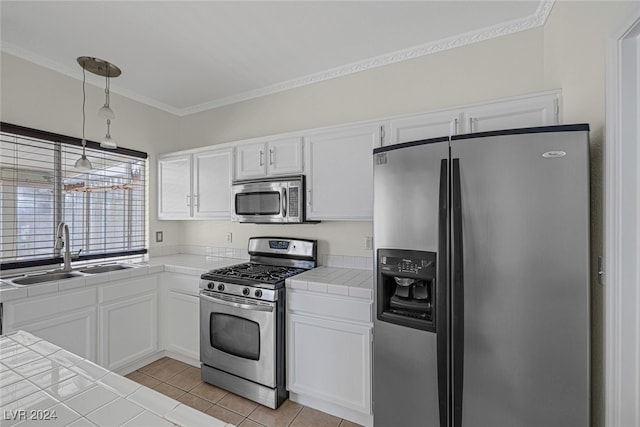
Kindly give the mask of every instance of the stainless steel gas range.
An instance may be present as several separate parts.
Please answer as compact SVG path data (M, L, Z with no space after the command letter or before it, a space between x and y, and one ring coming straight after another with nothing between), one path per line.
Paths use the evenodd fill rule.
M274 409L278 407L287 397L285 382L285 279L315 267L317 263L317 241L274 237L254 237L249 240L248 250L250 257L250 262L210 271L201 276L200 287L200 350L201 374L203 381L220 387Z

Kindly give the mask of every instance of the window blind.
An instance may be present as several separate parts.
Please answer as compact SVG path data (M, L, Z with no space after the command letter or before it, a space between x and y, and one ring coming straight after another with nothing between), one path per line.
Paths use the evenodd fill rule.
M73 166L82 153L81 141L75 138L2 123L0 130L0 256L2 269L6 269L61 262L62 251L54 248L57 228L60 221L68 225L70 234L67 244L72 254L79 254L78 259L92 259L145 253L146 209L146 153L129 149L104 150L96 142L87 142L86 155L93 167L90 172L80 172Z

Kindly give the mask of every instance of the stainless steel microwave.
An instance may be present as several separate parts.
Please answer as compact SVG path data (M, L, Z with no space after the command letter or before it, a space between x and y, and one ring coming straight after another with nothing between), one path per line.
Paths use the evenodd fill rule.
M247 223L302 223L307 222L305 215L305 179L304 175L291 176L250 180L234 181L232 186L233 206L233 213L232 220Z

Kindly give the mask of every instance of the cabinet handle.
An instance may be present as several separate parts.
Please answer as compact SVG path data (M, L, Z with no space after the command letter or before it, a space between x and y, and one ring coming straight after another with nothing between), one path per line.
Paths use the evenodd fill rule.
M470 116L468 120L468 124L469 130L468 128L468 133L473 133L473 123L474 119L471 117Z
M310 189L308 189L307 192L307 206L310 207L311 207L312 203L311 198L312 194L312 190Z
M190 207L191 206L190 199L190 195L186 195L186 203L187 207Z
M269 151L269 165L273 165L273 152L274 152L273 148L270 148Z
M260 153L259 166L263 166L264 164L263 158L264 154L263 150L260 150Z
M457 135L459 132L459 120L458 118L454 118L453 123L452 121L451 131L450 131L452 135Z
M194 202L194 207L198 208L199 206L199 196L198 194L194 194L193 196Z

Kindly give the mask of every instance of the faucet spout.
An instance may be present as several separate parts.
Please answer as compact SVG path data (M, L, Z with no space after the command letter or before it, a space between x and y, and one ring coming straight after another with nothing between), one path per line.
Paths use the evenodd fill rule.
M60 250L64 248L63 257L64 266L63 267L63 271L67 272L71 271L71 259L69 239L69 232L68 225L63 222L59 222L57 229L55 246L55 250ZM63 238L63 232L64 234L64 241Z

